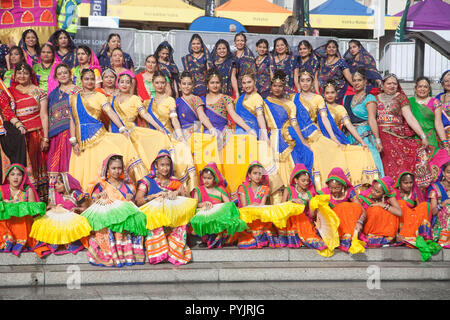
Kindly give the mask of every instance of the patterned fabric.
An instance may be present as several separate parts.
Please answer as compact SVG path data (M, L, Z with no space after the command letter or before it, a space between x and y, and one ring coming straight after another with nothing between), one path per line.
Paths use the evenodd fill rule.
M270 95L271 79L271 71L274 72L275 68L273 58L271 54L267 55L261 60L257 58L255 59L256 71L255 78L256 76L256 84L258 92L264 99Z
M313 75L315 75L318 70L319 70L320 66L319 60L316 58L314 54L311 54L305 62L303 64L301 56L299 56L297 57L297 61L296 68L300 69L298 70L305 69L311 73Z
M348 84L343 74L343 70L348 69L348 66L344 59L340 58L338 61L331 65L326 64L326 58L322 58L320 61L320 67L318 75L319 85L322 92L324 91L324 87L327 81L332 80L336 82L338 94L336 100L337 103L341 104L347 88Z
M378 71L376 66L376 62L372 55L361 45L361 49L359 55L357 59L350 54L350 49L347 50L343 57L346 61L351 73L355 73L356 69L360 67L366 69L366 76L368 80L370 85L375 86L376 84L375 80L381 80L382 78Z
M190 133L194 132L195 122L199 122L197 114L197 108L204 106L204 103L200 97L196 96L191 96L193 97L188 100L182 97L176 99L176 102L178 119L183 130L191 131Z
M100 51L98 55L98 60L100 65L102 69L109 67L110 69L111 65L110 58L108 55L109 48L108 43L105 43L105 44ZM134 67L134 63L131 57L128 53L124 52L123 53L124 60L124 64L123 67L127 68L125 69L130 69Z
M237 55L237 51L233 53L236 59L237 70L237 74L238 86L240 93L243 93L242 84L242 78L245 73L248 72L256 73L256 66L254 54L252 52L248 47L245 47L244 50L243 54L239 57Z
M444 205L444 202L449 199L449 192L444 186L442 182L442 172L440 178L440 179L429 187L427 196L430 201L432 198L436 199L438 204L441 208L438 212L437 216L434 220L434 223L432 227L433 240L437 242L445 248L450 248L450 210L448 204Z
M288 95L296 92L295 88L294 77L294 71L297 65L297 61L295 56L291 51L289 47L288 48L289 53L287 55L284 59L277 62L277 58L276 54L273 54L273 60L275 69L279 69L284 71L286 75L286 77L285 94Z

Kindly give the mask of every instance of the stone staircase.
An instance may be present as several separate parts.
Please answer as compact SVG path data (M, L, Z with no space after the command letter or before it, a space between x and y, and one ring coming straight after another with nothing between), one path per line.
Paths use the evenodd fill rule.
M80 252L76 255L51 256L41 259L33 253L24 253L19 257L6 253L0 254L0 287L35 286L65 286L77 276L82 285L149 283L220 282L307 281L366 281L375 275L382 281L423 281L450 280L450 250L443 250L426 262L422 262L418 250L402 247L390 248L369 249L363 254L351 255L336 250L335 255L329 258L322 257L314 250L304 248L298 249L274 249L242 250L235 248L214 249L192 248L193 261L185 266L175 266L169 263L136 265L128 267L116 268L92 266L88 263L85 251Z
M400 82L400 84L401 86L408 98L414 96L414 91L415 83L413 82ZM443 91L442 85L440 83L432 82L431 88L432 86L432 91L433 97L437 95L439 93Z

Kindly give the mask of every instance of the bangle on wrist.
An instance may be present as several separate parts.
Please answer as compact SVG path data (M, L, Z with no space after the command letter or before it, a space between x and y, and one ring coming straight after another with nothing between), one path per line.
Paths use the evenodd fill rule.
M123 126L119 128L119 132L122 133L127 132L128 131L126 127L124 126Z
M70 136L69 141L73 147L74 146L77 144L77 140L76 137L71 137Z
M42 136L41 141L47 142L51 141L46 137L43 137Z
M381 139L379 138L375 138L376 145L377 144L381 144Z

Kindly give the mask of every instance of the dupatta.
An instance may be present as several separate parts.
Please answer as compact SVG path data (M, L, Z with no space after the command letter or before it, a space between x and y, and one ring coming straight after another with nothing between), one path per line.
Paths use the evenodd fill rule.
M352 56L349 48L345 53L343 57L346 61L350 69L350 73L354 73L358 67L363 67L366 71L366 75L367 79L371 82L375 82L375 80L381 80L382 78L378 71L376 66L376 62L372 55L361 45L361 47L358 60L356 60L354 56Z
M26 170L25 167L20 164L14 163L15 164L11 164L7 171L6 171L4 180L2 185L0 186L3 199L10 199L11 196L10 187L8 180L7 181L8 176L12 169L16 168L20 170L22 172L23 176L22 181L19 187L20 190L26 193L30 188L34 195L37 202L39 202L39 196L36 190L30 180Z

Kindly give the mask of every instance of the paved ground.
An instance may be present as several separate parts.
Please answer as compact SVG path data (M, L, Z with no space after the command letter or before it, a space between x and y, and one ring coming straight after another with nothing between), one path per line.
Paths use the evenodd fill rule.
M421 300L425 299L432 300L448 300L450 296L450 281L428 281L408 282L382 281L379 289L368 290L366 282L338 282L328 281L324 282L312 281L305 282L265 282L261 283L249 282L225 283L204 283L115 285L82 286L78 289L69 290L65 287L30 287L0 288L0 300L33 300L37 299L48 300L66 299L75 300L85 299L106 300L206 300L304 300L327 300L331 299L346 300L411 300Z

